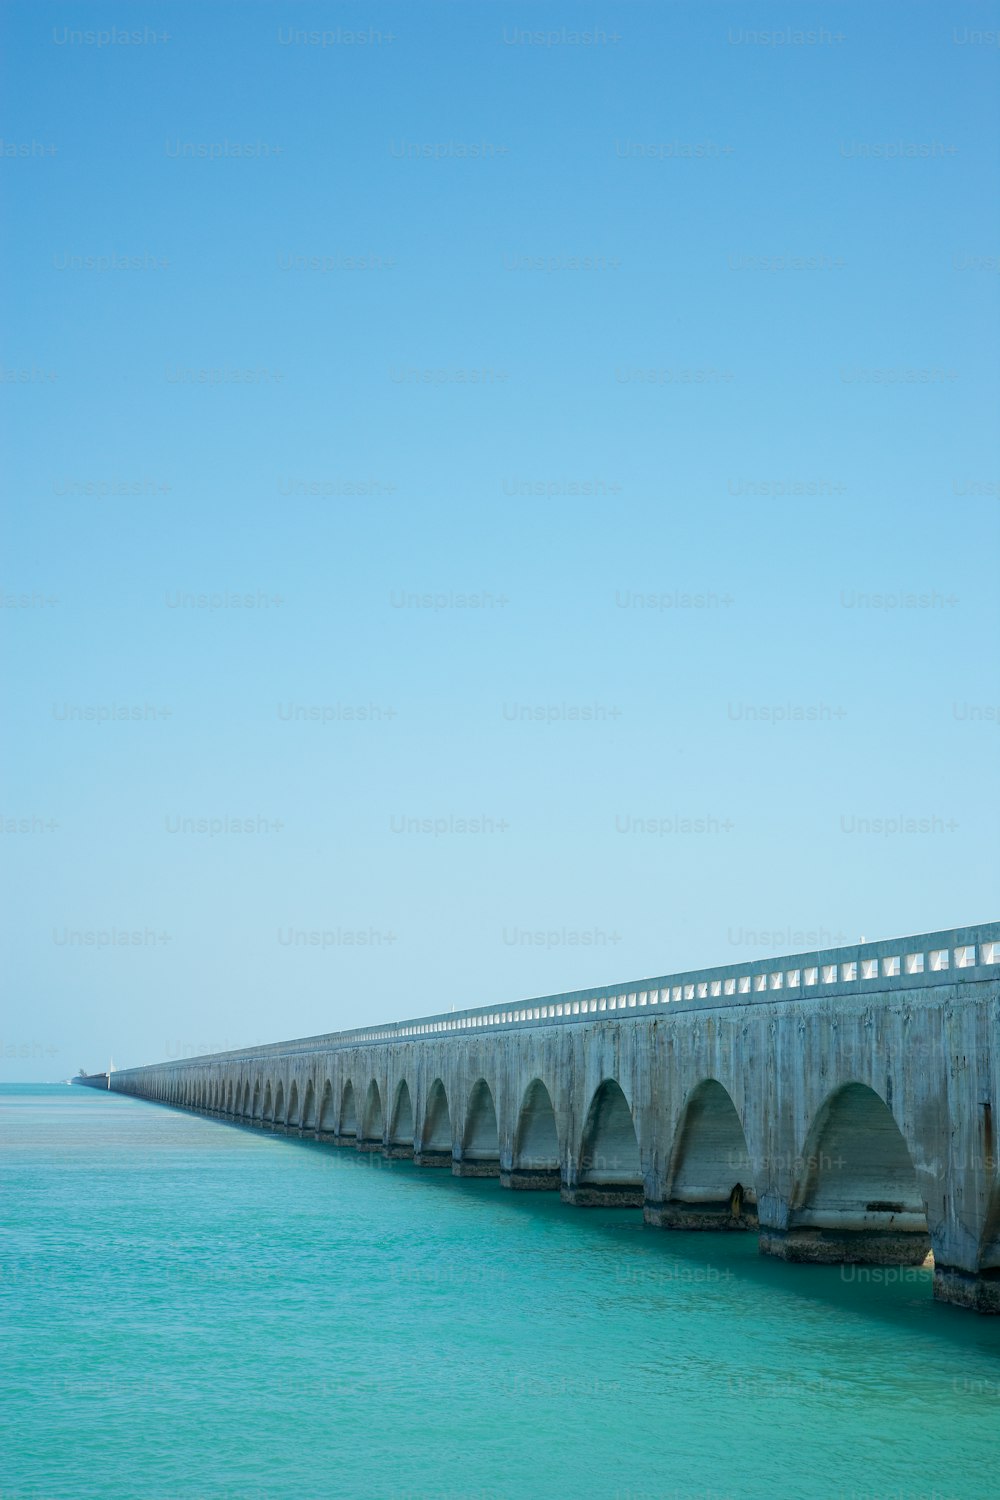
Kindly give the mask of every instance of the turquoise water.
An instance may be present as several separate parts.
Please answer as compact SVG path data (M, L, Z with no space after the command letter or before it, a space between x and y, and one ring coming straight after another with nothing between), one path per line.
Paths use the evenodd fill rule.
M837 1497L849 1500L978 1500L1000 1493L995 1466L1000 1419L1000 1321L932 1305L927 1272L890 1286L832 1268L794 1267L760 1258L750 1236L680 1235L643 1227L639 1213L569 1209L552 1194L532 1194L240 1128L85 1088L0 1088L0 1327L4 1423L0 1500L224 1500L688 1500Z

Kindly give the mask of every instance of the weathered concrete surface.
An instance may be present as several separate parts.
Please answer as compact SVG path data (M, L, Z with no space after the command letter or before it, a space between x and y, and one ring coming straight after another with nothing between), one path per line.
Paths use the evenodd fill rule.
M499 1176L502 1187L515 1190L543 1191L550 1190L559 1191L561 1184L560 1170L551 1171L547 1170L512 1169L505 1171L501 1168Z
M569 1204L643 1205L647 1222L669 1229L759 1229L762 1252L795 1260L916 1264L934 1250L936 1297L981 1311L1000 1312L1000 1195L993 1128L999 1105L995 1065L1000 1007L999 923L747 965L527 1003L511 1012L473 1012L114 1073L111 1088L241 1122L395 1156L465 1175L498 1175L504 1188L560 1191ZM832 972L837 976L807 988L805 974ZM922 955L923 972L906 972L913 954ZM748 992L722 993L746 976Z

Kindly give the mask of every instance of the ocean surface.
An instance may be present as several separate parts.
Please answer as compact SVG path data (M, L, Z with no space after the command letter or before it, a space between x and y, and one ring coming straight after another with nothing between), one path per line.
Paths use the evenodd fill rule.
M0 1087L0 1500L320 1500L784 1500L788 1497L904 1500L985 1500L1000 1493L1000 1322L932 1304L928 1271L892 1283L851 1268L793 1267L757 1256L754 1236L674 1233L643 1227L639 1211L573 1210L552 1194L510 1193L496 1184L241 1128L82 1087Z

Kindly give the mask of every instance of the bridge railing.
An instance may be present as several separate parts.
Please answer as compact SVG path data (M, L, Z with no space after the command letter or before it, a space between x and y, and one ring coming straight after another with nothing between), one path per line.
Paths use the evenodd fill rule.
M483 1007L185 1059L184 1065L248 1058L274 1058L339 1047L427 1039L486 1030L587 1023L600 1018L639 1019L676 1011L891 991L994 978L1000 974L1000 921L990 924L771 959L757 960L630 983L532 999L507 1006ZM176 1067L177 1061L153 1066Z

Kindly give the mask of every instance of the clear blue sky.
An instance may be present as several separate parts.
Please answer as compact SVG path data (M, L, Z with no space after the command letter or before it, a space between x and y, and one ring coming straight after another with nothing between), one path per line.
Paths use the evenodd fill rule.
M145 1061L807 947L983 920L997 913L998 598L998 167L996 6L339 4L31 5L4 7L5 557L4 989L0 1077L36 1078ZM86 37L112 26L144 35L139 45ZM251 832L196 832L223 819L251 820Z

